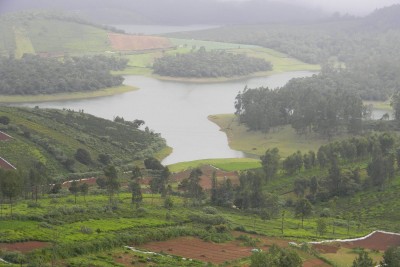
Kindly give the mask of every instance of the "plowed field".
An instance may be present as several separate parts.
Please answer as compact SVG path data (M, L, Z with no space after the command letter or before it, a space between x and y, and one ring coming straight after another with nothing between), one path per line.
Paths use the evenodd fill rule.
M163 252L168 254L180 256L186 258L194 259L206 262L211 262L215 264L220 264L226 261L230 261L250 256L251 254L251 248L240 246L238 242L231 242L219 244L203 241L199 239L190 237L182 237L171 240L160 242L153 242L143 245L143 248L155 252Z

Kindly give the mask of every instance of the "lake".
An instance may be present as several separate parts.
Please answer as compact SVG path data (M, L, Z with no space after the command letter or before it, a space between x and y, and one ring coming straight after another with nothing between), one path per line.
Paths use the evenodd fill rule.
M126 120L143 119L149 128L159 133L167 140L167 144L173 148L173 153L163 160L163 164L167 165L179 162L213 158L237 158L244 157L243 153L229 148L227 138L223 132L219 131L219 127L206 118L211 114L234 113L234 101L238 92L244 89L246 85L250 88L265 86L273 88L283 85L292 78L299 77L311 76L314 72L301 71L297 72L290 72L272 75L268 77L244 79L230 82L216 83L197 83L165 81L143 76L125 76L125 84L132 85L140 88L140 90L112 96L92 99L24 104L26 106L38 106L44 108L66 108L76 110L84 109L84 112L108 119L112 119L116 116L122 116Z

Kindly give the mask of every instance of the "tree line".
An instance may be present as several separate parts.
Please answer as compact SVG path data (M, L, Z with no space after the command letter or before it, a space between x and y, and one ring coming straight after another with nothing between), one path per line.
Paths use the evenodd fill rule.
M197 51L186 54L167 55L156 60L153 65L154 73L164 76L179 77L202 78L230 77L235 76L244 76L256 72L272 70L272 64L262 59L249 57L245 55L239 55L217 50L207 51L203 46Z
M324 73L307 78L292 79L283 88L272 89L265 87L250 89L246 88L237 95L235 103L236 113L240 122L245 124L249 129L259 131L267 132L272 128L289 124L295 129L298 134L304 134L317 133L326 138L330 138L340 133L347 133L356 134L362 132L362 118L366 113L360 96L355 92L340 83L330 80L328 83Z
M127 64L127 60L113 57L108 57L100 55L90 57L86 56L82 57L64 57L63 59L47 58L43 58L39 56L25 54L21 59L17 59L10 57L0 57L0 94L5 95L25 95L50 94L67 92L90 91L122 85L123 77L110 74L111 70L123 70Z

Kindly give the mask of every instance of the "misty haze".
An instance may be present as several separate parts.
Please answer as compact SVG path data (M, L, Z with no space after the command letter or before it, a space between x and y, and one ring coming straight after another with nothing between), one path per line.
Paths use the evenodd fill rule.
M87 266L104 267L127 266L187 266L316 267L327 266L354 267L399 266L400 260L400 54L400 2L396 0L319 0L119 0L109 1L87 0L0 0L0 266Z

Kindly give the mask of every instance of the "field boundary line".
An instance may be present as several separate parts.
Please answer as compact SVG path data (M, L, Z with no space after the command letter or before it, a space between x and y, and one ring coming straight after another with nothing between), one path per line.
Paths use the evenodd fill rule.
M389 235L393 235L400 236L400 233L389 232L380 230L376 230L365 236L357 238L347 239L337 239L331 240L315 241L307 242L310 244L320 244L336 242L348 242L359 241L364 240L370 237L374 234L377 233L381 233Z

